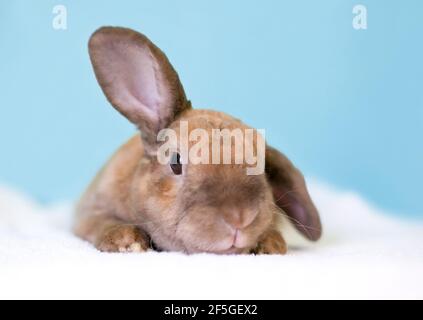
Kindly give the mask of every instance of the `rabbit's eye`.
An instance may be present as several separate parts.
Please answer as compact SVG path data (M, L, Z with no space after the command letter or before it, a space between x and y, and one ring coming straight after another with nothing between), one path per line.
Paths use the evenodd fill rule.
M170 164L170 166L172 170L175 175L181 175L182 173L182 165L180 161L180 154L178 153L173 153L172 156Z

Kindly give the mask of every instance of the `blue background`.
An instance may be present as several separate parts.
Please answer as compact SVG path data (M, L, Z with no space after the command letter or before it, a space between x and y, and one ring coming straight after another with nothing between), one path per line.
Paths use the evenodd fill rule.
M109 106L96 82L90 66L86 45L90 34L101 25L118 25L130 27L143 32L165 51L176 68L195 107L215 108L235 115L253 126L266 129L268 141L285 152L307 175L340 187L358 191L372 202L389 211L410 216L423 215L422 187L423 137L423 1L342 1L338 0L300 1L191 0L127 1L42 1L4 0L0 4L0 182L28 191L42 201L56 201L76 198L107 158L123 141L134 133L133 127ZM352 7L360 2L368 7L368 30L357 31L352 28ZM68 31L57 31L52 28L53 6L64 3L68 10Z

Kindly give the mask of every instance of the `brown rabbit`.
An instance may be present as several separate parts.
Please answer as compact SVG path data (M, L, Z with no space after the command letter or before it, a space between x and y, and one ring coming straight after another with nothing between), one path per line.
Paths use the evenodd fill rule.
M165 165L158 161L157 152L163 141L159 141L158 134L162 129L171 128L180 136L178 129L182 121L189 123L189 132L199 128L209 132L214 129L248 129L246 125L226 114L207 110L194 110L187 99L177 74L164 54L143 35L130 29L111 27L104 27L95 32L89 41L89 52L97 79L109 101L116 109L141 130L141 134L134 137L122 146L97 176L80 201L77 210L75 233L80 237L94 244L99 250L109 252L141 252L150 249L191 253L206 252L222 254L237 253L252 253L285 254L287 245L277 228L278 215L285 214L306 238L315 241L321 236L321 225L318 213L308 193L303 176L283 154L268 146L265 150L265 172L257 175L247 175L244 170L248 163L226 164L194 164L182 160L178 150L172 154L172 161ZM257 150L257 138L253 146Z

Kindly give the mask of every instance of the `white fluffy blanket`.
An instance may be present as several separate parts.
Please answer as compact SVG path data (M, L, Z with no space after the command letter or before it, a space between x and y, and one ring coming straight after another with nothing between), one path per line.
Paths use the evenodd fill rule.
M320 211L325 229L325 235L322 241L317 245L302 244L295 239L291 240L292 247L287 256L227 256L201 255L189 256L173 253L119 254L102 254L72 235L70 229L72 214L70 205L43 207L22 195L7 188L0 188L0 298L60 298L177 299L244 299L339 298L423 298L423 224L418 222L398 220L376 210L354 194L335 191L323 185L311 183L311 192Z

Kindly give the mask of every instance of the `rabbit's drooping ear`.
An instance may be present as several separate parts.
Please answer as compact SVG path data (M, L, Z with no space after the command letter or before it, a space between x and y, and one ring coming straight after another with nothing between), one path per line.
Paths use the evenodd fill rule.
M109 101L115 108L132 122L138 126L142 133L147 147L151 147L155 145L157 134L160 130L167 127L182 110L190 108L190 104L187 100L181 83L177 74L163 52L143 35L130 29L113 27L103 27L94 33L89 42L89 52L96 76L99 83Z
M302 234L310 240L315 241L320 238L322 231L321 223L318 212L311 199L306 187L305 181L301 173L287 158L274 148L267 146L266 151L266 172L268 180L271 185L276 205L284 211L295 226Z

